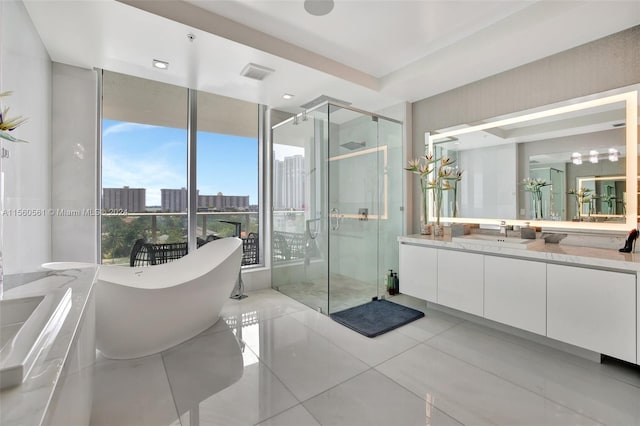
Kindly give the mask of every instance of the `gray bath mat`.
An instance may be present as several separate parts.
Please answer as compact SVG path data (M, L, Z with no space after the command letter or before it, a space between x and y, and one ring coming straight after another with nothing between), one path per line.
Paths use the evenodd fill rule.
M425 317L423 312L384 300L376 300L365 304L331 314L330 317L337 322L355 331L368 337L374 337L385 333L420 318Z

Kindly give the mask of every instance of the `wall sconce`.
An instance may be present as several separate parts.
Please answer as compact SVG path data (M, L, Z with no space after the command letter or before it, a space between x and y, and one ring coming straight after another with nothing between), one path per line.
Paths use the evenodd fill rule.
M599 154L598 151L594 150L590 150L589 154L590 156L589 160L590 162L595 164L598 163L598 158Z
M582 156L580 153L576 152L575 151L572 155L572 163L576 165L581 165L582 163Z
M615 149L613 148L609 148L609 155L608 157L609 161L614 162L618 161L619 152Z

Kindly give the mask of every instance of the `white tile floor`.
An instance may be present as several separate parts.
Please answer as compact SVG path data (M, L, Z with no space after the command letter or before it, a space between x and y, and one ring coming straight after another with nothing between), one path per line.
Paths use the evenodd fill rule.
M500 425L640 425L640 369L617 363L598 364L435 311L427 311L425 318L373 339L363 337L286 296L271 290L260 290L241 301L229 300L222 311L224 320L195 338L159 355L128 361L98 360L95 367L92 425L257 425L264 426L345 425Z

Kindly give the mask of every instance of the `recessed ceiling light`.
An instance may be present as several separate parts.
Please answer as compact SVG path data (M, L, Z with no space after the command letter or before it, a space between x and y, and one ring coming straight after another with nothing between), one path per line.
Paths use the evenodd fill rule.
M288 100L293 98L294 96L294 95L286 93L282 95L282 98Z
M162 69L168 69L169 65L169 63L168 62L155 59L153 59L152 63L155 68Z

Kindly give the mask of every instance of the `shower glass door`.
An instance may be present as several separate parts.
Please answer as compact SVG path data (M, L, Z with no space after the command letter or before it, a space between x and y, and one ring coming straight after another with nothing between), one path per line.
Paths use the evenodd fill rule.
M380 201L380 175L384 174L383 162L385 148L378 145L378 119L369 115L338 107L330 107L329 112L329 147L328 158L329 208L329 272L329 313L333 313L369 302L378 295L378 231L379 219L384 215Z
M272 196L273 200L271 253L272 263L272 287L281 292L316 310L326 313L329 311L328 302L328 273L327 176L328 106L324 106L295 119L275 126L272 130L273 160Z

